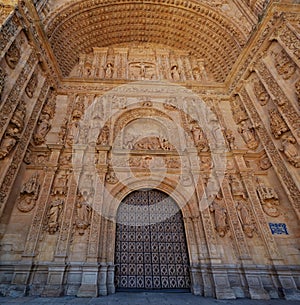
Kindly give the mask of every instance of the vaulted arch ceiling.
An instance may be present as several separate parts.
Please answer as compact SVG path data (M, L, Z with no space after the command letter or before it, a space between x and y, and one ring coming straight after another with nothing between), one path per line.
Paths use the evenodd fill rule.
M211 7L196 1L172 0L148 0L147 2L130 0L83 0L70 2L52 12L44 22L47 35L62 72L63 76L68 76L78 59L80 53L91 53L93 47L104 47L112 45L128 43L156 43L183 50L188 51L197 57L205 60L206 67L218 82L223 82L237 59L248 38L248 34L230 18Z

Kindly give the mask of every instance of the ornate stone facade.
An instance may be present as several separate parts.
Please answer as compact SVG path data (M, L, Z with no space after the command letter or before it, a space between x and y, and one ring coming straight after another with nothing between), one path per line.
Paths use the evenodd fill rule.
M119 289L183 288L195 294L225 299L243 298L264 299L300 299L299 284L300 152L299 94L300 82L300 5L291 1L256 1L238 0L168 1L152 0L142 4L130 1L56 1L25 1L18 2L16 10L12 4L1 5L0 59L0 294L56 296L64 295L97 296L115 293Z

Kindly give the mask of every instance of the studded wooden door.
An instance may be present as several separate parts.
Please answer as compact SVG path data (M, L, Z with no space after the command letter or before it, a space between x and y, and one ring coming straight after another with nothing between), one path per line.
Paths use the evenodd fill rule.
M140 290L171 289L184 290L189 289L190 284L189 271L189 263L184 228L182 214L174 200L163 192L156 190L141 190L133 192L126 197L120 205L118 212L117 219L115 261L116 271L115 278L117 291L132 289Z

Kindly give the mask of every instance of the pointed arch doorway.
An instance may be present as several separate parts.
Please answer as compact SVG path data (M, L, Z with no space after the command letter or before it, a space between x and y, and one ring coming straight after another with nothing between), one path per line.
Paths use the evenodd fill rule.
M189 261L184 227L182 214L175 201L169 196L161 191L152 189L134 191L124 198L119 207L117 215L115 258L116 273L115 274L115 282L117 291L137 290L164 290L189 291L190 286L189 265Z

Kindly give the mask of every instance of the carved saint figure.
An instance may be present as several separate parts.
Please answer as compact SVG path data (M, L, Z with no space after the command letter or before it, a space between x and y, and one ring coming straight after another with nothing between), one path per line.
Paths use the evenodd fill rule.
M287 159L291 164L297 168L299 168L300 166L300 158L296 145L295 146L296 141L294 137L287 135L286 135L282 137L281 146L280 150L283 152Z
M245 191L242 183L240 179L233 175L231 175L230 178L230 182L231 190L233 197L237 197L246 198Z
M19 132L18 128L8 127L8 128L2 141L0 145L0 160L6 157L14 147L16 145L17 141L19 138Z
M49 131L51 127L50 120L50 115L46 113L40 116L37 128L36 129L34 136L33 135L34 142L36 145L40 145L45 142L45 138Z
M180 73L177 65L173 65L171 68L171 74L172 80L176 81L180 81Z
M90 224L91 218L91 208L89 202L85 201L82 197L77 203L76 208L77 206L77 213L76 222L76 226L79 230L79 234L82 235L84 234L84 230L87 229Z
M243 139L247 145L248 148L254 150L257 148L259 143L257 141L255 137L254 129L247 126L247 125L246 121L242 121L239 127L238 126L238 131L241 135Z
M201 128L196 123L192 123L191 130L193 139L196 147L201 151L208 151L209 149L207 141Z
M20 59L20 52L15 43L13 43L10 47L8 51L7 51L5 55L5 59L7 63L7 64L11 69L15 69Z
M280 138L281 135L289 130L289 129L286 123L282 117L276 109L271 109L270 111L269 109L270 121L270 128L272 133L276 139Z
M254 226L251 220L250 214L248 209L246 201L242 200L239 200L237 203L236 207L238 212L239 219L242 226L243 230L248 237L252 238L253 236Z
M279 207L279 201L278 196L274 189L271 187L267 187L263 182L263 181L258 178L257 179L257 189L256 187L257 193L259 198L263 209L266 214L272 217L276 217L280 215L280 213L277 207L278 205Z
M58 230L59 226L59 219L60 213L62 209L64 201L63 200L58 198L51 202L49 211L48 212L48 232L51 234L53 234Z
M105 72L105 78L109 78L108 79L113 77L113 73L114 71L112 63L108 62L110 63L107 63L106 67L104 68Z
M210 206L210 210L214 215L214 219L216 231L217 231L220 237L224 237L225 236L228 229L227 218L227 212L225 208L223 206L223 200L220 196L219 193L216 198L212 204Z
M54 195L65 195L66 193L68 180L68 176L66 172L67 171L61 171L56 174L53 184L52 191L53 196Z
M36 201L38 197L39 191L40 186L38 182L38 174L36 171L31 177L24 185L23 183L18 201L17 208L22 212L28 212L32 210L34 208Z
M98 145L108 145L109 139L109 127L106 125L104 125L100 132L97 142Z
M235 144L235 138L232 131L229 129L225 129L225 136L230 149L233 150L233 149L237 149L237 146Z
M38 83L38 78L36 74L33 74L28 83L25 89L25 91L28 97L31 98L33 97L33 95Z
M18 105L11 119L10 123L14 124L18 129L20 133L23 129L25 124L26 111L25 102L23 101L21 101Z

